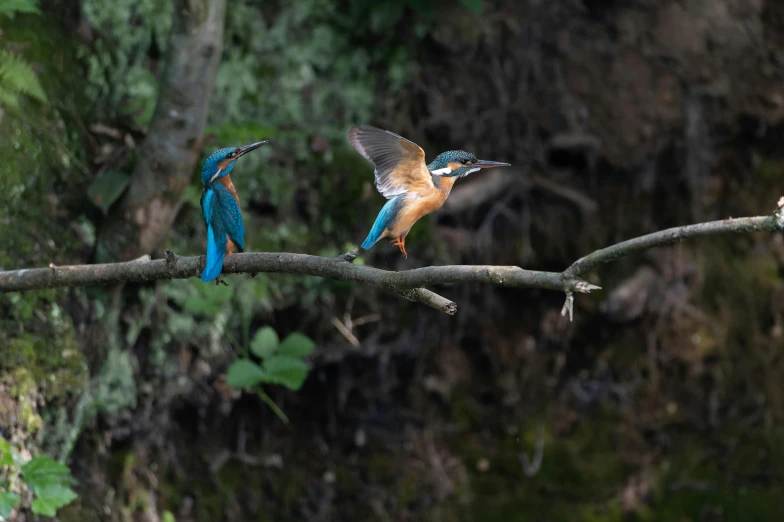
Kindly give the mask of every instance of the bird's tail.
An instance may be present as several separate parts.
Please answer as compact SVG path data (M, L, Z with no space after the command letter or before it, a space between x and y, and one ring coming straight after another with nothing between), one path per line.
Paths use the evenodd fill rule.
M208 225L207 230L207 241L206 260L204 269L201 275L201 281L206 282L214 280L220 275L222 269L225 252L225 241L219 242L216 237L212 225Z
M392 227L393 223L399 212L402 201L401 195L389 200L382 208L377 217L367 237L361 245L361 249L368 250L384 235L385 230Z

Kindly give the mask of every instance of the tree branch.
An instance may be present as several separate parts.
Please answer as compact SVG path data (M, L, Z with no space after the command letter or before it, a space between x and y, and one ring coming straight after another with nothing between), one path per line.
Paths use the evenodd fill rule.
M631 239L594 252L580 259L570 266L563 274L567 277L576 277L601 265L615 260L619 257L642 251L655 247L669 245L688 239L706 236L747 233L762 231L772 232L784 229L784 214L781 207L771 216L749 217L728 219L672 228Z
M222 274L249 273L284 273L316 276L359 283L393 292L409 300L424 303L451 315L456 312L456 304L424 288L423 285L436 285L472 281L508 287L532 287L566 291L588 292L593 286L576 278L564 281L559 273L528 271L515 267L485 266L452 266L430 267L394 272L366 266L355 265L340 258L331 258L289 253L245 253L226 256ZM0 272L0 291L8 292L67 286L82 286L126 282L147 282L162 279L178 279L198 276L203 268L204 256L182 257L168 251L166 259L152 260L147 255L130 262L67 266L7 271Z
M389 271L367 266L353 265L356 252L350 252L338 258L330 258L290 253L246 253L227 256L224 265L223 274L284 273L315 276L359 283L394 293L408 300L422 303L451 315L456 314L457 304L423 287L447 284L474 282L512 288L538 288L566 292L567 298L561 314L572 317L574 293L589 293L600 288L581 279L582 274L619 257L651 248L671 244L685 239L722 234L784 230L784 213L780 207L773 216L737 218L673 228L625 241L597 251L582 258L561 273L524 270L513 266L434 266L401 271ZM125 282L148 282L163 279L175 279L198 277L203 268L204 256L181 257L167 250L165 259L151 260L148 255L129 262L67 266L7 271L0 271L0 292L21 291L55 287L96 285Z

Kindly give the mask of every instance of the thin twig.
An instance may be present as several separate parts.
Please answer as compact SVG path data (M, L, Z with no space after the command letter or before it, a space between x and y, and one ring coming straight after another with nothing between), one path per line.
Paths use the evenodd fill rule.
M347 326L342 323L336 316L331 316L331 322L336 328L346 339L351 344L356 348L360 348L361 344L360 342Z

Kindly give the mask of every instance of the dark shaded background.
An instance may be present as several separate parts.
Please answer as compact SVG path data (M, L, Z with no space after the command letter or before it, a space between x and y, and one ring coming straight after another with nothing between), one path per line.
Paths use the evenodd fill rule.
M111 288L53 290L0 296L0 432L19 447L66 459L78 481L79 500L62 511L59 520L492 521L671 521L780 520L784 453L784 369L780 352L784 331L783 236L764 234L701 240L624 259L589 278L606 290L577 300L574 324L560 318L561 293L517 291L467 284L440 289L460 306L456 318L352 284L276 275L229 276L229 288L203 285L195 279ZM272 145L240 161L232 177L243 200L250 250L338 255L362 240L384 200L373 188L372 168L345 143L349 125L369 122L403 135L423 146L429 159L445 149L461 148L514 166L461 180L443 209L416 225L407 240L408 260L383 241L363 257L364 263L392 270L439 264L507 264L557 271L596 248L662 228L704 220L771 213L781 193L784 102L784 3L771 0L703 0L345 1L307 0L261 2L231 0L227 9L222 55L208 109L203 152L195 141L193 162L219 147L270 138ZM171 24L208 1L49 0L40 14L1 20L3 45L33 64L48 101L21 98L19 109L0 112L0 265L3 269L90 262L110 251L101 228L123 218L121 189L147 173L145 139L156 128L155 104L167 79ZM266 387L292 421L284 425L257 396L228 388L224 371L257 330L269 324L282 336L302 331L318 342L305 386L298 392ZM196 166L186 187L168 186L180 210L161 247L192 256L204 251ZM134 251L133 231L111 238Z

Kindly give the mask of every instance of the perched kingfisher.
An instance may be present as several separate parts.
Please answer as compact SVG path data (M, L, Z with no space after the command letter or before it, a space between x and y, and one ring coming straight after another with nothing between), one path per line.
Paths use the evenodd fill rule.
M390 237L406 258L405 239L411 228L420 218L437 210L444 204L456 180L485 168L511 166L507 163L476 159L474 154L460 150L447 151L440 154L429 164L425 164L425 153L418 145L394 133L366 125L349 129L348 140L352 147L375 166L375 183L379 192L389 200L380 211L367 237L361 245L364 250L370 249L380 239Z
M207 230L207 245L205 266L201 275L201 281L208 282L216 279L221 272L225 255L231 254L236 250L242 253L245 243L245 229L239 205L239 198L230 177L231 172L237 160L245 154L254 150L268 142L266 140L241 147L223 148L211 154L206 160L202 168L201 179L204 186L201 199L201 206Z

